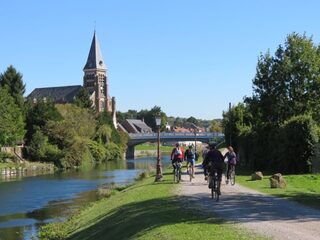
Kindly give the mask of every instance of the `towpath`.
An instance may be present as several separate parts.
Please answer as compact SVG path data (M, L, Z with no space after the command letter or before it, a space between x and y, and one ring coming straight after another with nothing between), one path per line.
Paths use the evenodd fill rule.
M219 202L212 201L209 189L203 175L201 167L197 167L197 173L195 179L190 183L188 175L183 174L182 181L179 185L178 194L187 200L185 203L202 211L208 212L212 212L229 222L235 223L261 235L268 237L271 239L282 240L286 239L295 240L320 240L320 211L310 208L301 205L284 199L265 195L253 190L241 186L237 184L233 186L225 184L224 179L222 185L222 194Z

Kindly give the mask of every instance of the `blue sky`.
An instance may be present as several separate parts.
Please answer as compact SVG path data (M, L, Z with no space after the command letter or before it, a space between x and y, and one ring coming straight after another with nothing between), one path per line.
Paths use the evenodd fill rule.
M110 95L116 97L118 111L150 109L157 104L168 116L191 117L209 120L222 117L222 112L228 109L229 102L236 104L242 101L244 96L251 96L253 79L259 54L264 53L269 49L273 54L278 45L284 43L286 36L294 31L312 37L315 43L319 44L320 34L320 1L272 0L265 1L249 0L191 0L96 0L86 1L80 0L56 1L27 0L2 0L0 4L1 8L0 21L1 36L0 53L0 73L4 72L10 64L23 74L23 79L26 84L26 94L30 93L34 88L73 85L82 85L83 72L95 28L100 44L104 60L108 68Z

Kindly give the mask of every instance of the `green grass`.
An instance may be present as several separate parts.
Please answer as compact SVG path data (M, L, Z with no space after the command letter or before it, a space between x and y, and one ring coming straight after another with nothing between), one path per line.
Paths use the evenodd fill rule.
M67 222L50 224L44 227L41 233L42 239L92 239L96 240L103 239L174 239L180 240L191 239L193 240L198 239L204 240L209 239L264 239L246 231L230 223L226 223L222 220L216 217L194 210L183 208L180 198L174 194L174 189L178 186L172 182L172 174L165 173L163 182L154 183L154 177L147 178L119 192L107 199L103 199L85 208L78 214L70 218Z
M257 191L268 194L288 199L315 208L320 209L320 174L313 174L291 175L285 175L283 176L288 186L284 189L276 188L270 188L270 179L271 175L266 175L263 180L251 181L251 176L241 174L241 170L238 175L237 172L237 182L246 187L257 190Z
M157 150L157 145L155 144L140 144L135 146L135 150ZM160 151L168 152L172 152L170 151L174 148L171 146L160 146Z

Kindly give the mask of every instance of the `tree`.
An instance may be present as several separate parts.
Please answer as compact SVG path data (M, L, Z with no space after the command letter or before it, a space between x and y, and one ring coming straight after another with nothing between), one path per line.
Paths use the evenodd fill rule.
M14 98L14 101L20 109L24 109L24 98L23 96L25 92L25 84L23 83L22 76L23 75L18 72L15 69L11 64L3 74L0 74L0 87L4 87L3 88L7 87L8 89L9 94Z
M211 122L210 131L213 132L222 132L223 130L221 120L220 121L218 120L212 120Z
M81 88L77 94L76 95L74 102L75 105L82 108L86 108L94 110L93 109L93 104L90 98L89 92L88 92L86 88Z
M284 121L295 115L301 115L311 113L315 120L320 120L320 108L319 104L320 94L319 90L320 86L320 58L319 47L314 44L311 38L307 38L305 35L301 36L297 33L293 33L287 37L284 46L279 46L273 58L268 51L265 55L261 55L258 62L256 75L253 81L253 97L245 99L251 106L252 113L257 120L256 123L267 123L279 126Z
M0 87L0 141L0 145L4 146L8 146L15 145L18 141L22 141L25 133L23 117L22 112L16 104L14 100L10 95L7 90L7 88Z
M163 131L165 130L165 126L167 121L167 117L165 113L163 111L162 113L161 107L157 106L154 106L150 111L146 110L140 110L142 111L138 112L137 117L145 122L148 126L152 128L153 131L157 131L157 128L155 120L156 117L159 116L161 117L161 124L160 128L162 132Z
M33 135L37 130L42 130L40 131L44 132L44 128L49 121L59 121L63 119L61 115L56 108L53 102L40 100L35 104L33 104L29 102L27 105L28 106L26 114L26 128L27 132L25 137L27 146L29 144Z

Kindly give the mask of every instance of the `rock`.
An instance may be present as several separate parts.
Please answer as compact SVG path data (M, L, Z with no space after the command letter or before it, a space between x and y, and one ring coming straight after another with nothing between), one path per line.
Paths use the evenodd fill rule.
M286 183L286 182L281 173L275 173L277 174L273 174L271 178L270 176L270 187L273 188L285 188L287 184Z
M251 180L255 181L256 180L262 180L263 179L263 175L262 172L259 171L254 173L251 175Z

